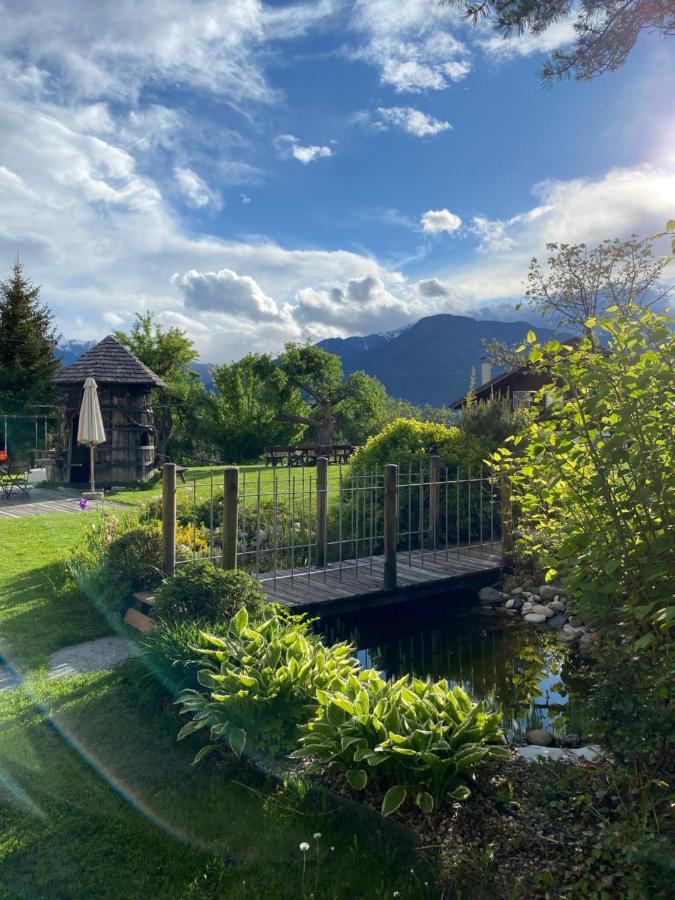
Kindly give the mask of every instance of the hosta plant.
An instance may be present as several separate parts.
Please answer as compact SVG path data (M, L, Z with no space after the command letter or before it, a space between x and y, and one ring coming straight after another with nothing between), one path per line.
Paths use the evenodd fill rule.
M459 686L451 688L446 681L430 682L406 676L394 682L383 681L375 670L364 670L345 679L337 690L318 690L317 695L320 705L313 720L302 728L301 748L291 755L313 759L310 769L315 770L334 763L344 769L349 784L358 791L371 783L384 794L382 814L391 815L409 795L424 812L431 812L447 799L462 800L470 796L466 779L475 764L489 756L504 756L503 738L498 725L500 714L484 712L481 703L473 703Z
M195 763L226 741L238 757L245 750L258 756L286 754L295 744L298 724L307 721L315 711L317 690L333 690L356 670L358 664L352 657L353 647L343 643L326 648L318 637L309 633L309 623L304 617L291 615L273 606L262 623L250 623L247 611L242 607L219 636L201 632L203 646L193 648L202 665L196 677L202 689L185 690L178 699L182 712L192 715L191 721L180 730L179 740L201 729L208 729L211 742L196 755Z

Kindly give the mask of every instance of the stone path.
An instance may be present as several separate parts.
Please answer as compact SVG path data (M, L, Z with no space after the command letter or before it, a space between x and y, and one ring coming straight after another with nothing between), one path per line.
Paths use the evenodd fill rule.
M16 672L10 667L0 661L0 693L15 688L20 683L20 679Z
M33 488L27 498L15 491L9 499L0 495L0 519L9 518L17 518L61 512L81 512L79 502L82 494L78 491L64 490L59 491ZM96 501L89 501L87 509L92 510L129 508L122 504L112 502L106 499L104 503Z
M88 641L58 650L49 657L47 678L52 679L76 675L113 668L131 657L140 655L140 650L134 642L116 635L105 637Z
M116 635L109 636L84 642L57 650L49 657L47 677L49 680L114 668L129 658L140 655L141 651L133 641ZM0 693L16 688L21 682L21 676L0 658Z

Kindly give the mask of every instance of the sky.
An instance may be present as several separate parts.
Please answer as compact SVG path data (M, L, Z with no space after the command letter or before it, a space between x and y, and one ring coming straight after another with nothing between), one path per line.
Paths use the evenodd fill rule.
M504 39L484 25L476 30L436 0L375 0L259 3L255 0L51 0L0 0L0 273L8 274L17 252L66 339L98 339L115 329L130 329L136 312L153 309L165 326L180 326L191 336L205 361L220 362L254 351L280 351L285 341L385 332L440 312L502 319L523 318L515 311L533 255L544 260L548 241L598 243L605 238L652 235L675 215L675 41L644 34L623 68L589 82L566 81L545 89L536 74L548 50L566 46L573 36L571 21L560 22L542 34Z

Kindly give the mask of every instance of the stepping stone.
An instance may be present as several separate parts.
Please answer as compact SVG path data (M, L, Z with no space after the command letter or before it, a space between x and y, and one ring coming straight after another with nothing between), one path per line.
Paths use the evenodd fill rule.
M0 663L0 693L15 688L20 684L20 680L17 674L8 666Z
M133 642L116 635L112 635L99 639L88 641L58 650L49 657L47 678L52 679L76 675L113 668L131 657L140 655L140 650Z

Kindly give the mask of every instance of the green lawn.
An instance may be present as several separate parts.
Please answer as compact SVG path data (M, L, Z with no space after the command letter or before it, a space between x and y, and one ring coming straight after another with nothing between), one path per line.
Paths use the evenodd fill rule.
M65 548L71 546L81 532L97 514L78 512L0 520L0 651L20 668L35 667L44 664L48 655L60 647L107 634L111 628L90 600L77 590L63 588L61 561Z
M276 480L279 492L282 496L295 482L296 490L299 490L304 476L306 490L311 480L314 485L317 470L312 467L291 469L279 467L275 468L256 465L239 465L240 496L252 499L257 493L258 480L260 480L261 494L271 497ZM186 494L196 493L197 499L204 500L211 496L211 490L214 496L222 495L224 471L224 467L192 467L185 472L186 486L178 478L178 489ZM135 504L141 503L161 494L161 482L159 481L150 487L116 492L111 498L116 502ZM333 465L328 468L329 485L338 485L341 467L343 478L350 467Z
M49 653L57 647L105 633L108 627L91 603L76 591L64 591L59 585L59 557L94 514L62 514L0 522L0 652L23 669L26 686L0 695L0 897L33 900L109 898L280 898L368 898L437 896L422 885L433 880L400 828L358 808L292 785L282 790L244 766L206 763L193 769L190 764L196 744L175 742L179 723L170 703L136 660L113 671L47 682L41 670ZM318 890L316 884L315 832L321 832ZM302 840L311 843L303 882Z

